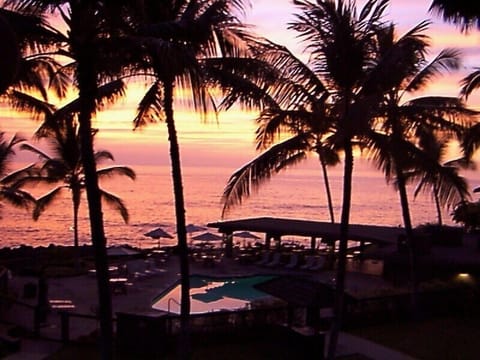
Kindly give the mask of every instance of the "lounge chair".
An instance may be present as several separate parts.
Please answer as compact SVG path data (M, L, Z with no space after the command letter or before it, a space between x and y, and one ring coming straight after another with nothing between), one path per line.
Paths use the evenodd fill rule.
M316 261L316 257L312 255L308 255L310 256L306 256L305 264L300 267L300 269L305 270L307 270L314 265Z
M270 260L271 252L269 251L264 251L261 258L259 261L255 262L255 265L263 265L267 264Z
M281 252L275 252L272 257L272 260L264 265L267 267L275 267L281 265Z
M316 260L314 264L307 269L309 270L316 271L324 268L326 263L326 257L324 256L318 256L320 257L316 257Z
M139 279L147 277L152 274L146 271L147 269L147 263L142 259L137 259L139 260L134 260L127 263L127 271L128 275L136 279Z
M297 267L299 263L299 256L297 253L293 253L290 255L290 259L289 261L285 266L285 268L292 269Z

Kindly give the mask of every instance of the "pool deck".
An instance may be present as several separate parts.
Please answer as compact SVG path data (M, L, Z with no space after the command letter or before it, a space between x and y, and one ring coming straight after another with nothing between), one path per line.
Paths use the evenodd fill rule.
M150 276L127 282L126 287L126 293L115 293L111 296L114 313L121 312L136 312L140 313L156 311L151 309L152 301L161 293L173 285L180 279L178 257L171 255L162 267L162 271ZM65 278L48 278L48 300L68 300L74 307L70 312L80 314L95 315L97 304L96 279L91 274ZM307 279L328 283L335 276L332 271L315 271L287 269L283 267L269 268L251 264L241 264L231 259L224 258L213 267L205 267L203 263L191 262L190 273L212 276L239 276L265 274L293 274L303 276ZM58 312L53 311L48 314L46 322L40 329L40 339L22 339L21 350L5 359L13 360L26 359L30 360L43 359L49 354L54 352L62 345L58 342L49 341L41 338L58 338L59 330ZM339 340L338 355L362 354L371 359L410 359L407 356L348 334L342 333ZM358 290L368 288L373 289L389 286L381 277L352 272L347 274L346 288L353 293ZM97 328L98 324L89 318L70 322L70 338L74 339L89 334ZM16 323L32 327L32 312L18 306L13 306L7 314ZM14 276L11 280L10 286L19 296L19 300L34 305L37 299L23 299L21 295L25 284L35 280L28 277Z

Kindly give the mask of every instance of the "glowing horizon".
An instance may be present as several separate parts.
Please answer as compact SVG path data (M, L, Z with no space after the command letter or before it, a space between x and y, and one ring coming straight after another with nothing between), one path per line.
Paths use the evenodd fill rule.
M200 116L190 111L181 109L176 103L176 122L183 164L187 165L196 163L207 164L223 164L237 168L257 154L254 148L255 132L255 112L249 113L235 109L220 113L218 121L213 117L207 122L202 122ZM132 164L136 163L165 165L169 163L168 142L165 123L150 124L144 128L134 131L132 122L136 105L142 93L142 86L136 85L129 89L129 96L98 114L93 126L100 129L96 139L96 148L107 149L113 153L118 163ZM432 0L391 1L386 13L385 20L395 22L399 35L421 22L428 19L432 22L426 34L431 37L432 43L429 55L433 57L443 48L459 48L463 54L463 68L459 71L441 78L422 93L423 95L450 96L457 96L460 88L459 81L476 66L480 66L480 31L474 30L468 35L462 34L458 28L451 24L444 23L440 16L428 12ZM290 0L253 0L251 9L247 11L245 23L255 26L254 30L260 35L284 45L302 57L300 43L295 39L296 33L287 29L287 24L293 20L296 9ZM5 126L1 129L8 133L19 132L28 138L38 125L33 120L27 120L24 114L18 114L2 111ZM476 91L468 101L468 106L477 107L480 103L480 91ZM365 1L359 1L356 9L360 9Z

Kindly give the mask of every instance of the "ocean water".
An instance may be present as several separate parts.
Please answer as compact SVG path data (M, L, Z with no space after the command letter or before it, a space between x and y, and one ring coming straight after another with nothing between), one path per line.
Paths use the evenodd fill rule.
M143 248L155 247L159 242L142 234L159 226L175 236L174 200L169 166L132 166L138 178L134 181L127 178L117 177L101 184L103 188L116 194L124 200L129 210L130 218L126 225L119 214L107 206L103 207L105 229L108 245L125 244ZM266 216L307 219L330 221L324 187L320 170L311 164L301 168L291 169L274 177L256 193L228 213L224 219ZM1 230L0 247L15 247L23 244L32 246L69 245L73 244L72 218L72 207L69 193L65 191L65 197L46 210L38 221L33 221L30 213L4 204L1 209ZM398 195L377 171L364 166L357 167L354 175L351 223L387 225L397 226L402 224ZM187 223L201 225L221 220L221 197L225 184L234 168L224 167L184 167L183 172ZM414 200L411 189L409 190L413 225L436 221L435 207L430 195L425 194ZM342 171L340 167L331 170L330 178L334 200L336 221L339 221L342 195ZM83 197L79 220L80 244L90 244L86 199ZM450 210L445 210L443 216L444 223L452 225ZM49 188L33 188L32 193L37 196L46 192ZM176 239L160 239L160 245L173 245ZM472 187L478 186L478 175L474 173L470 181Z

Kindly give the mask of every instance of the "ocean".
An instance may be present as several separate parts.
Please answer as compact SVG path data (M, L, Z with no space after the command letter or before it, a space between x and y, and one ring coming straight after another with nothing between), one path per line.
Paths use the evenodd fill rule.
M108 245L126 244L142 248L150 248L158 245L158 241L144 236L144 233L160 226L175 236L174 200L169 166L132 166L138 175L135 182L127 178L117 177L101 184L102 188L114 193L124 200L129 211L130 217L128 224L124 223L120 215L106 205L103 207L105 231ZM304 166L292 169L275 176L257 192L229 212L224 219L231 219L264 216L330 221L321 171L314 161ZM37 221L32 221L31 213L2 204L0 224L2 233L0 247L16 247L22 245L40 246L73 244L72 217L72 206L69 193L65 191L65 197L46 210ZM399 226L402 222L398 196L393 187L386 184L383 176L374 169L358 163L354 175L351 223ZM221 220L221 196L227 180L235 168L225 167L200 167L187 166L183 170L187 223L204 226L208 223ZM424 194L413 200L413 189L409 189L413 225L436 222L435 207L430 194ZM330 170L330 178L334 200L336 221L340 219L342 192L342 168L338 167ZM79 220L80 244L90 244L89 225L85 197L83 197ZM472 188L480 183L478 174L473 173L468 178ZM453 224L450 214L451 210L445 210L443 216L444 224ZM37 196L46 192L49 188L33 188L32 193ZM160 245L174 245L176 239L160 239Z

